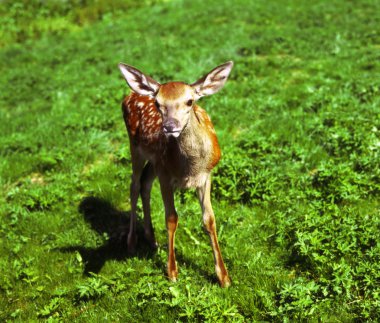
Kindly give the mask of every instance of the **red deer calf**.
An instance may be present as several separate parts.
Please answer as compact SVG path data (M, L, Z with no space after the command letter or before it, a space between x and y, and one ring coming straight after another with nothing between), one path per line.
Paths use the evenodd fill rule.
M210 173L220 159L220 150L213 124L205 111L195 103L199 98L216 93L223 87L233 66L233 62L228 62L215 68L201 79L191 85L181 82L159 83L132 66L120 63L119 67L129 86L134 92L125 98L122 104L123 115L129 136L133 175L130 190L131 207L130 230L128 236L128 252L133 253L135 249L137 239L136 232L136 207L139 194L141 194L143 207L145 236L152 246L156 248L156 243L151 220L150 209L150 196L153 179L158 176L165 209L166 225L168 232L169 251L167 268L169 280L176 281L178 273L174 249L175 232L178 224L178 217L174 203L174 191L176 187L187 188L196 188L202 210L204 226L210 237L214 258L216 273L221 286L226 287L230 285L230 279L222 258L217 238L215 218L210 199L211 180Z

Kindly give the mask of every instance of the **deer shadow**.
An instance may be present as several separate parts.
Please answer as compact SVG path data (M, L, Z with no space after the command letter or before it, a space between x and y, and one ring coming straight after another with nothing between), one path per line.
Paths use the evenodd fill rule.
M102 235L106 234L109 238L103 245L95 248L80 246L70 246L58 248L58 251L72 253L77 252L81 255L84 265L84 275L90 275L90 273L99 273L107 260L113 260L122 261L128 258L135 257L143 259L153 259L153 263L157 268L161 268L166 276L166 263L161 262L161 257L155 257L156 249L152 249L149 242L144 238L144 232L143 221L138 218L136 230L138 241L135 254L130 255L127 250L127 238L129 230L130 212L117 210L110 202L100 198L91 196L83 199L79 205L78 210L83 216L85 221L90 224L91 228L99 234ZM180 266L185 264L201 274L207 280L212 283L217 283L216 275L202 268L181 252L177 251L177 260ZM210 257L213 254L210 248Z
M57 249L62 252L79 252L82 258L84 265L84 274L88 275L91 273L99 273L107 260L116 260L121 261L131 257L146 258L153 258L155 253L150 247L148 242L144 237L144 232L142 220L137 219L137 230L138 242L136 248L136 252L132 255L128 254L127 247L127 238L129 230L130 212L121 211L116 209L111 203L103 199L95 197L86 197L80 203L78 209L83 216L86 222L90 224L91 228L99 234L108 236L108 240L101 246L94 248L90 248L82 246L68 246Z

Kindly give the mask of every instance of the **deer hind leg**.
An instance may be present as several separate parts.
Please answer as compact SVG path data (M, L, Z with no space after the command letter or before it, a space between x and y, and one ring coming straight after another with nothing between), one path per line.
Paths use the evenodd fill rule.
M231 282L226 268L221 254L218 242L216 230L216 223L214 213L212 208L210 195L211 185L211 180L209 176L204 185L197 189L199 201L202 209L203 220L204 226L210 238L211 245L213 250L214 261L216 274L218 278L219 282L222 287L226 287L230 286Z
M132 172L132 175L130 189L130 201L131 209L130 222L130 226L127 243L128 243L128 254L134 254L136 249L137 239L136 231L137 219L137 204L141 186L140 183L141 177L145 163L145 159L136 151L132 145L131 146Z
M148 162L145 166L143 170L140 182L141 182L141 195L143 208L144 218L144 229L145 237L149 243L152 249L157 249L157 242L156 242L153 228L151 218L150 200L151 192L152 185L156 175L152 163Z
M175 255L175 234L178 224L178 216L174 204L174 193L173 188L168 180L160 177L160 184L162 196L165 208L165 213L166 225L168 233L168 259L167 268L168 276L171 281L176 281L177 279L178 273Z

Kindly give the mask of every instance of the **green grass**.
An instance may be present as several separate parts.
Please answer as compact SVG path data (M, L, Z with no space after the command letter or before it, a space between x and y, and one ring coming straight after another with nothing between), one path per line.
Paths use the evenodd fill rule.
M313 321L345 322L380 319L380 201L380 50L380 3L376 1L275 1L179 1L73 1L48 1L42 9L37 1L5 1L0 11L0 215L0 320L11 321L41 320L110 321ZM153 224L160 247L156 253L150 252L140 234L138 256L129 258L126 251L129 203L128 198L131 169L127 135L121 118L120 103L128 89L117 68L117 63L122 61L137 67L160 81L178 80L192 82L215 66L229 60L236 62L229 81L221 93L200 102L213 118L224 156L213 176L213 203L222 251L233 282L230 289L219 289L214 273L211 249L201 225L200 209L193 192L179 192L175 197L180 219L176 245L180 274L178 283L169 283L165 276L167 250L163 208L157 182L152 191Z

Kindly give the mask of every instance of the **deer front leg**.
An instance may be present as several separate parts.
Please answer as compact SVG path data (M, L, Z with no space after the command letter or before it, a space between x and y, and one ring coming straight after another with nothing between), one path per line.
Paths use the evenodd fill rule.
M166 225L168 233L168 257L167 270L168 276L171 281L176 281L178 274L177 266L175 256L175 233L177 228L178 222L178 216L174 204L174 192L169 180L161 177L160 182L161 192L165 208L165 213Z
M210 195L211 185L211 180L209 176L204 185L197 189L199 201L202 209L203 220L204 226L210 238L211 246L212 246L215 266L215 270L221 287L226 287L230 286L231 282L226 268L223 261L218 242L216 230L216 225L214 213L212 208Z
M141 195L143 208L144 218L144 231L146 240L149 242L150 248L154 250L157 249L157 242L156 242L153 228L151 218L150 199L152 184L155 177L155 173L154 168L151 162L148 162L145 166L141 178Z
M130 202L131 206L130 221L130 225L127 242L128 254L133 255L135 252L137 240L136 230L137 218L137 202L139 194L140 188L140 174L137 174L133 173L132 175L132 179L130 187Z
M137 241L136 229L137 223L137 203L140 191L140 181L145 161L134 149L134 148L131 144L132 173L130 189L130 202L131 208L130 221L130 225L127 242L127 246L128 254L132 255L135 253Z

